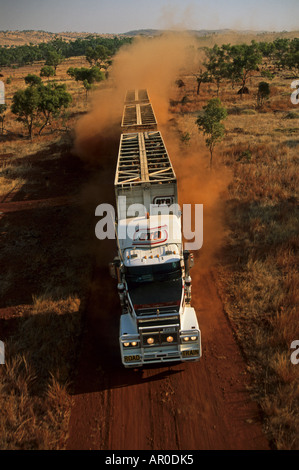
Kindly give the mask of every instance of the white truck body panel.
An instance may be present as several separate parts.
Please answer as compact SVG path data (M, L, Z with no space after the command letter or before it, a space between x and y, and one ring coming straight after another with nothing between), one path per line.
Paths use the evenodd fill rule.
M117 238L119 266L118 271L118 287L122 309L119 337L122 363L126 367L137 367L153 363L192 360L198 360L201 356L201 336L195 311L190 305L191 293L191 279L186 270L183 248L181 224L181 213L178 204L176 176L160 132L155 130L143 131L144 124L156 125L155 118L146 90L128 90L122 123L123 129L136 126L138 131L123 133L121 137L115 179L115 192L117 207ZM149 121L143 120L142 111Z
M166 245L174 244L181 246L182 241L181 230L181 222L180 218L174 215L166 216L168 215L153 215L148 218L144 217L139 217L119 220L117 231L120 249L124 253L125 250L136 251L136 253L143 249L152 249ZM162 254L165 249L157 252Z

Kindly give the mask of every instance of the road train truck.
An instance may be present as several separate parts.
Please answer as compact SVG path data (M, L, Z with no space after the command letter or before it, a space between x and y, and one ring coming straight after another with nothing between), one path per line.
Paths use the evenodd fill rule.
M195 310L191 305L191 283L190 270L193 264L193 254L183 248L181 221L181 212L178 204L177 191L177 179L160 132L156 130L146 130L148 123L148 109L145 128L140 122L136 132L126 132L121 135L115 179L115 191L117 211L117 218L115 229L118 253L110 265L110 274L116 279L121 308L119 340L122 364L126 367L141 367L147 364L166 363L177 361L197 361L201 356L201 335ZM142 114L139 109L135 116Z

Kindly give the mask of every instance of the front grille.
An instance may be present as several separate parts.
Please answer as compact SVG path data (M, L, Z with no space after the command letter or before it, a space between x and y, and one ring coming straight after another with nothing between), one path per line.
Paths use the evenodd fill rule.
M138 317L142 316L151 315L157 316L158 315L176 315L179 311L179 304L178 306L174 305L175 306L163 306L144 308L138 308L136 311Z
M162 331L158 330L160 331L143 332L142 330L141 334L141 338L142 346L145 347L153 347L162 345L166 346L170 346L176 344L178 344L179 337L178 335L178 331L171 332L165 333L162 329ZM169 342L168 343L167 338L171 336L173 338L173 342ZM149 337L150 338L154 341L152 344L148 343L148 342Z
M156 317L153 319L152 317L148 319L144 320L140 321L139 319L138 324L139 328L159 327L160 325L164 327L170 326L174 325L179 324L179 320L175 315L174 317L168 318L162 318Z
M179 320L177 317L167 318L159 318L155 317L157 318L146 321L138 322L139 330L141 339L141 343L142 347L150 348L156 346L171 346L179 344ZM171 336L173 339L173 341L167 341L167 338ZM152 339L150 343L148 341L149 337Z
M140 334L141 342L142 347L147 348L158 346L167 346L178 345L180 338L179 339L180 320L179 315L174 314L170 316L163 314L165 315L143 317L142 319L138 317L138 329ZM168 336L174 337L172 342L167 341ZM151 338L155 341L150 345L147 340Z

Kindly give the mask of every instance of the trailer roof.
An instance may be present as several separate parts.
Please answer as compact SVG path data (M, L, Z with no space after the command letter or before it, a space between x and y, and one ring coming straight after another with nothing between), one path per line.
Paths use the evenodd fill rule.
M123 130L133 131L144 130L156 130L157 126L156 118L151 104L146 102L145 104L141 104L125 105L124 108L121 126L122 126Z
M134 90L129 90L126 92L125 103L128 104L144 103L148 103L149 101L148 93L146 89L132 89Z
M121 135L115 181L115 186L122 187L129 187L146 183L167 183L176 181L176 177L161 135L159 131L151 131L149 132L129 133Z

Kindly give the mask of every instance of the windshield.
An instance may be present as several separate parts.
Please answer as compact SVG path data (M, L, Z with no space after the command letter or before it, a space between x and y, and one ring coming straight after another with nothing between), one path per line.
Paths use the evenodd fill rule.
M158 281L175 280L180 279L182 274L181 272L180 261L176 261L174 262L156 265L143 266L133 267L126 267L126 278L128 283L138 283Z

